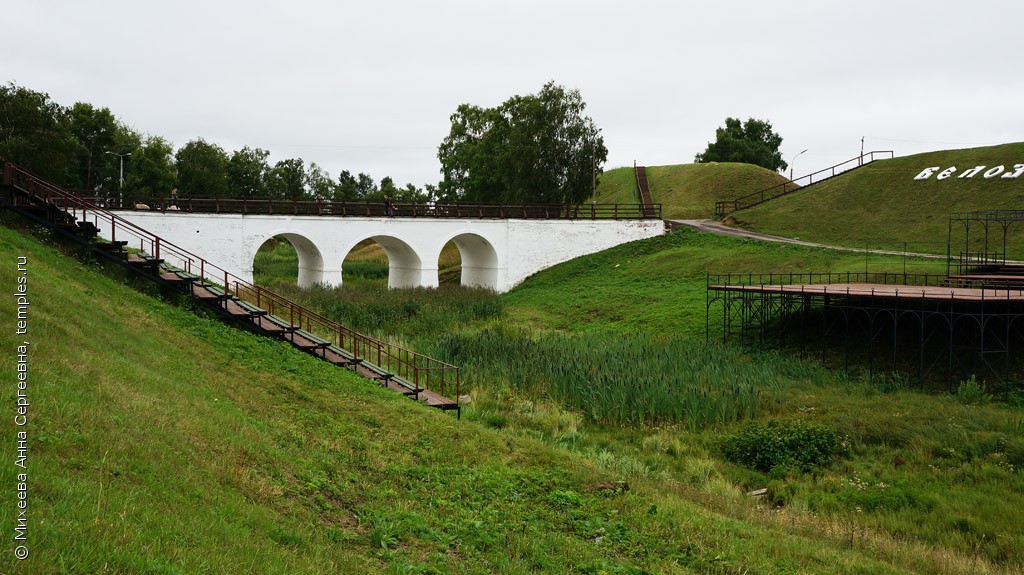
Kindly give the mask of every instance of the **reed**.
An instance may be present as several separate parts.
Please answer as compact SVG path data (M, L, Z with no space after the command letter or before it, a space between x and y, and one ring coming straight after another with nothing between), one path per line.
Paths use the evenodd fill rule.
M605 334L573 335L546 333L534 336L514 329L498 327L471 333L449 333L438 339L434 351L440 358L463 365L467 381L505 382L519 393L536 398L551 397L595 422L636 425L678 422L694 429L756 417L765 403L777 402L777 382L786 370L784 362L750 362L733 350L680 339L642 334L625 337Z

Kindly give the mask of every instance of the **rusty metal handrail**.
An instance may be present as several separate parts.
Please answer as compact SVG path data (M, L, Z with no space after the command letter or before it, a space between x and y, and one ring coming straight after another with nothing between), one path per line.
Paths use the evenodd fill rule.
M417 391L431 389L447 397L449 392L454 392L457 399L459 387L458 367L436 359L408 350L397 345L362 334L318 314L278 294L260 286L235 282L234 289L235 295L278 317L286 320L292 325L321 337L350 352L354 357L366 360L412 383ZM452 372L455 380L454 390L449 377L444 376Z
M359 359L369 362L412 383L417 391L432 390L457 401L461 383L459 367L357 332L330 320L276 293L238 277L199 256L179 247L111 212L44 180L8 161L3 160L3 184L17 187L57 207L77 221L91 223L99 230L109 230L111 241L125 241L128 246L163 260L176 268L222 286L226 295L232 295L267 311L301 329L330 341Z
M354 217L366 217L514 219L661 219L661 204L609 204L595 203L578 205L556 204L501 204L467 203L443 204L431 203L394 203L389 207L383 202L371 201L283 200L267 198L169 198L117 193L99 197L89 190L89 195L77 195L80 199L107 209L131 210L186 211L184 212L265 215L279 214Z
M735 199L716 202L715 214L720 217L733 211L749 208L831 178L837 175L880 159L891 159L894 155L893 151L872 151L830 167L801 177L794 180L789 180ZM888 158L875 158L876 154L880 156L888 154ZM803 184L798 183L806 178L807 182Z

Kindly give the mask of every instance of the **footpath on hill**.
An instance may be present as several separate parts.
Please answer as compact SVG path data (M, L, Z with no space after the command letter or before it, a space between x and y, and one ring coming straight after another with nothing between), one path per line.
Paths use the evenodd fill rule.
M908 252L893 250L871 249L830 245L766 234L731 227L715 220L705 219L697 219L693 220L667 220L676 225L684 225L700 231L722 235L766 241L796 244L806 246L861 253L868 253L885 255L908 256L939 259L945 259L947 255Z

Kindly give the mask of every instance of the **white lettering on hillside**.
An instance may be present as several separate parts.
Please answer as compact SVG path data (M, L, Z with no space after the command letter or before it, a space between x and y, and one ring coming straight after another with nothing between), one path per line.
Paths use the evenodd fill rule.
M980 173L984 179L991 179L999 177L1001 179L1016 179L1024 175L1024 163L1013 165L1012 171L1008 171L1004 165L1000 165L989 167L985 165L981 165L975 166L962 172L957 175L957 179L970 179ZM941 166L931 166L923 169L919 174L914 177L915 180L928 180L938 173L935 180L944 180L953 177L958 170L957 166L952 166L943 170Z

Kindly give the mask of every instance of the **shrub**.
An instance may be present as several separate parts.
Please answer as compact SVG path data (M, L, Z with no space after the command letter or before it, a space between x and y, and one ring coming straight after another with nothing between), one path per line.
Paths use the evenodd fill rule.
M553 506L562 507L576 507L583 503L582 497L574 491L570 490L554 490L548 494L548 500Z
M959 386L956 392L956 396L959 401L966 405L980 405L989 403L993 399L991 395L986 393L983 384L978 383L975 376L972 374L968 380L960 382Z
M791 421L774 420L764 423L752 423L724 440L722 446L722 453L728 460L759 471L767 472L777 467L787 467L806 472L815 468L828 465L834 458L842 453L842 445L836 431L820 423L799 420Z

